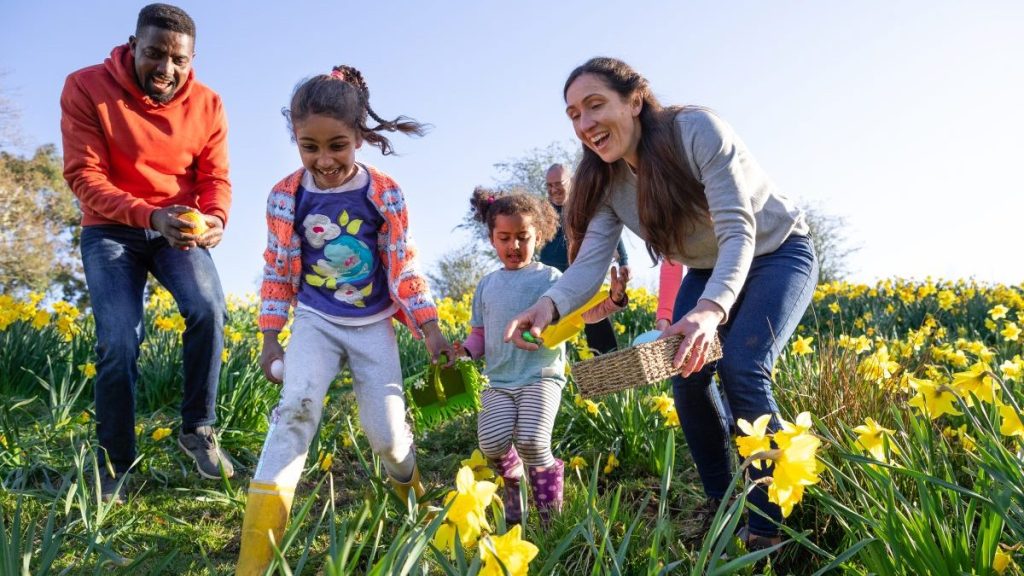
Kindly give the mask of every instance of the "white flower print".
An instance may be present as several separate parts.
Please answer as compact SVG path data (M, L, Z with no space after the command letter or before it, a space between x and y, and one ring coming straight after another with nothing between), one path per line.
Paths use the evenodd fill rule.
M308 214L303 222L306 241L314 248L319 248L324 247L325 243L339 236L342 229L327 216L322 214Z

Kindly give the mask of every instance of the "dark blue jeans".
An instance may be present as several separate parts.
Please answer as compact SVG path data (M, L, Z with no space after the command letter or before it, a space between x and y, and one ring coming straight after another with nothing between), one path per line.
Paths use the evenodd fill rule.
M723 499L733 474L732 433L736 419L743 418L750 422L765 414L773 414L770 430L778 430L777 407L772 391L771 375L776 360L795 330L812 299L818 276L818 262L810 239L802 236L791 236L774 252L754 257L743 287L731 311L729 320L718 329L723 348L723 358L686 378L673 377L674 398L681 425L707 495L713 498ZM712 273L711 269L689 269L683 279L674 307L674 320L678 320L696 305ZM777 523L782 521L781 509L768 501L767 489L762 486L755 489L748 499ZM778 532L776 524L752 512L748 520L750 533L762 536L775 536ZM712 382L712 374L717 371L731 415L724 410L719 393ZM750 467L747 472L755 479L771 474L772 468L761 470Z
M81 252L96 328L96 354L95 405L100 462L110 461L117 471L127 471L135 459L135 389L139 373L137 362L145 335L143 319L144 290L149 272L172 294L185 321L185 330L182 336L184 373L184 397L181 407L182 423L185 427L211 425L215 422L215 408L221 363L226 306L219 278L209 252L201 247L183 251L172 247L155 231L115 225L85 226L81 239Z

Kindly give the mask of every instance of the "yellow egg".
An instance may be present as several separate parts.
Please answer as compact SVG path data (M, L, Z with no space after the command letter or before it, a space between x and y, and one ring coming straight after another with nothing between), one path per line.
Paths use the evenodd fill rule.
M179 215L179 219L183 220L194 225L190 233L200 235L206 232L208 228L202 215L196 211L189 211Z

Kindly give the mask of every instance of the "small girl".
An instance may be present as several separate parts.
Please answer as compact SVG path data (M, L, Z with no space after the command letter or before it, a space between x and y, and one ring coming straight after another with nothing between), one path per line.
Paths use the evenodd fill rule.
M507 523L522 522L522 506L519 487L525 461L536 507L543 521L547 521L552 510L561 511L564 463L552 455L551 435L565 382L565 345L561 344L552 349L544 347L532 352L519 349L502 339L503 330L517 313L534 302L562 275L556 268L533 261L535 254L557 231L558 217L550 204L540 197L521 193L500 194L477 187L471 200L476 219L487 225L490 240L503 267L485 276L477 286L472 304L471 333L458 350L475 358L486 357L486 375L491 385L481 393L481 409L478 419L478 439L481 450L503 477L506 488L504 504ZM625 270L620 274L612 267L610 297L582 317L587 322L598 322L627 304L626 286L630 274Z
M264 339L260 362L267 379L281 384L280 362L283 358L283 388L249 489L237 574L262 574L273 555L267 531L280 543L310 443L318 428L327 388L346 362L351 370L361 426L400 497L407 498L410 487L420 497L424 491L416 465L414 443L406 418L399 354L392 317L400 318L417 337L423 336L432 358L445 351L452 358L452 348L438 329L436 309L425 280L415 268L415 251L408 235L406 206L399 186L385 173L355 160L355 152L366 140L387 155L393 150L383 131L422 135L423 126L403 116L388 122L377 115L369 105L369 91L359 70L338 65L331 74L314 76L297 86L285 115L304 166L277 184L269 195L267 212L268 232L259 322ZM286 356L278 339L292 305L296 311ZM378 125L367 127L368 114Z

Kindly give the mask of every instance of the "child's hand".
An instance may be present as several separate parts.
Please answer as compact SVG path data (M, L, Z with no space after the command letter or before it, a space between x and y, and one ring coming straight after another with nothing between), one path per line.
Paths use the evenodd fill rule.
M268 331L264 333L264 340L262 350L260 356L260 365L266 378L270 381L276 384L282 384L283 377L275 376L272 368L274 362L279 360L283 362L284 356L284 350L278 340L278 333L275 331Z
M456 355L451 345L441 332L436 321L429 321L421 326L424 336L424 341L433 362L437 362L441 354L445 354L447 360L445 365L449 367L454 365Z
M626 301L626 288L631 276L631 272L629 268L624 265L621 270L613 266L611 269L611 279L609 293L609 297L615 305L621 307L625 305Z
M457 358L468 357L472 358L467 350L466 350L461 341L457 340L452 343L452 348L454 353Z

